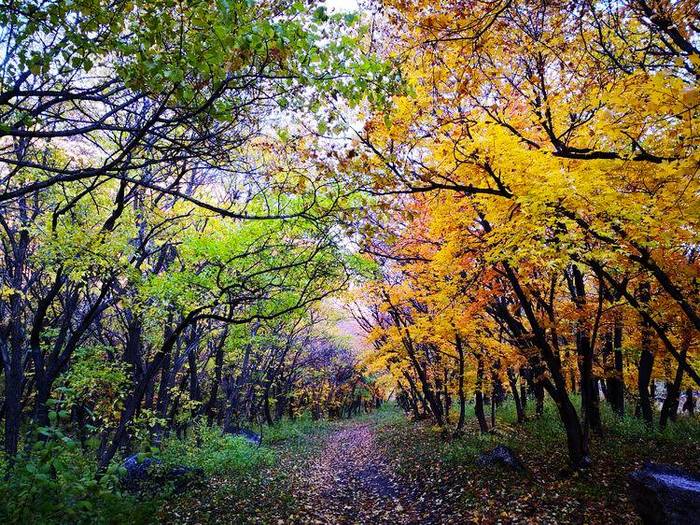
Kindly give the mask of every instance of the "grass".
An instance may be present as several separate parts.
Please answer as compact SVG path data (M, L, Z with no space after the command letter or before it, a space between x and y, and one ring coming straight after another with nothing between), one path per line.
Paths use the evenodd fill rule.
M446 437L437 429L424 422L410 422L395 410L393 415L380 415L379 422L381 441L400 475L416 486L417 497L439 502L444 512L460 512L466 522L492 519L497 516L504 521L538 521L564 523L636 523L637 518L626 495L626 475L648 461L674 464L700 471L700 419L684 417L664 430L646 428L645 424L632 416L617 418L606 405L601 407L605 434L591 438L592 466L589 471L562 477L561 472L567 464L565 437L554 403L546 402L543 417L535 418L531 413L526 423L518 424L513 402L506 402L498 408L496 430L481 435L476 424L472 405L468 411L466 432L458 438ZM519 455L530 470L531 476L522 476L505 470L478 467L475 462L479 455L499 444L509 445Z
M215 521L236 522L241 515L255 515L266 506L280 516L294 507L287 490L290 465L300 464L339 422L313 421L310 416L305 415L292 421L287 420L263 429L263 444L259 447L252 445L243 438L224 435L218 427L195 424L184 438L170 437L164 440L159 450L149 450L148 455L162 460L163 467L184 466L203 470L200 482L188 488L184 494L172 494L169 487L160 486L137 497L121 492L118 481L123 474L118 458L106 474L96 481L96 452L93 448L83 449L79 443L59 433L45 442L39 441L17 461L13 468L0 456L0 523L26 523L57 524L68 523L143 524L157 522L185 523L189 521L201 523Z
M263 428L263 441L266 445L274 447L284 444L284 445L301 444L305 443L313 436L320 437L324 435L334 427L335 423L327 420L313 420L309 413L305 413L293 420L285 419L271 426Z
M217 427L211 427L198 423L184 439L172 438L165 440L158 456L166 465L183 466L202 469L205 475L213 475L217 474L246 475L265 466L273 464L275 460L275 454L268 446L258 447L251 445L244 437L236 437L222 434L221 429Z
M168 499L158 513L158 523L277 523L278 516L290 516L295 511L295 502L289 490L291 484L300 476L308 459L324 442L325 436L347 422L341 421L313 420L308 413L293 420L286 419L272 426L264 427L262 444L259 448L244 446L263 457L264 461L247 461L244 468L235 468L207 470L210 474L205 485L196 487L181 497ZM206 450L202 450L199 454L206 456Z
M176 496L165 492L152 501L141 501L117 491L118 472L112 471L99 483L94 483L94 457L71 442L57 439L38 445L0 486L0 522L73 523L277 523L280 516L294 516L293 488L305 475L308 462L324 443L327 436L344 425L371 424L389 462L416 498L428 503L437 524L449 515L454 522L540 522L606 524L636 522L636 516L626 496L626 475L647 461L677 464L693 470L700 470L700 419L682 418L664 430L650 429L631 415L618 419L605 404L601 405L605 434L591 438L592 466L589 471L571 476L559 475L567 463L565 437L554 405L547 401L542 418L529 413L525 423L518 424L514 405L508 401L498 408L496 430L482 435L478 430L472 406L468 406L466 431L459 437L450 436L426 422L412 422L390 402L377 411L344 421L315 421L308 415L263 428L263 444L256 448L241 438L222 435L219 429L196 425L184 439L167 438L156 455L167 465L184 465L204 470L203 482ZM476 462L479 454L505 443L518 453L531 472L525 476L496 468L480 468Z

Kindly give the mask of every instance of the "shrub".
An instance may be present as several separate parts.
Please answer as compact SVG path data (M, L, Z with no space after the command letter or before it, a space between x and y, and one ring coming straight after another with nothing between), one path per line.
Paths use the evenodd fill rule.
M275 459L274 453L268 448L263 446L259 447L252 445L244 438L224 435L219 427L209 427L202 423L198 423L184 439L172 437L164 440L158 457L167 465L181 465L194 468L201 468L207 475L224 473L233 474L241 474L259 469L273 463Z
M304 412L301 416L294 420L285 419L269 427L265 427L263 438L265 444L272 444L303 439L306 436L320 434L324 433L331 427L332 423L326 420L313 420L310 414Z
M75 441L53 429L43 429L45 440L36 442L30 451L16 459L12 465L3 461L2 480L0 484L0 522L5 523L75 524L152 523L155 502L141 502L119 491L117 485L121 470L118 465L113 465L101 476L97 476L95 456L82 450Z

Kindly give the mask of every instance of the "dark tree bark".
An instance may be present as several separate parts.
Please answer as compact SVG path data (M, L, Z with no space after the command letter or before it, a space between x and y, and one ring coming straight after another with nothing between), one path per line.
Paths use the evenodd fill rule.
M683 406L683 411L687 411L689 415L694 415L695 411L695 406L694 393L692 388L687 388L686 393L686 399Z
M623 332L622 323L616 314L612 334L607 334L604 341L605 349L612 361L612 369L608 371L606 381L607 399L613 410L619 417L624 416L624 388L623 371L622 338Z
M466 399L464 387L465 359L465 355L461 336L458 332L456 335L456 345L458 357L458 387L459 409L459 417L456 429L457 432L461 432L464 428L466 407Z
M481 433L485 433L489 430L484 411L483 389L484 367L483 361L480 356L477 356L477 370L476 375L475 398L475 412Z
M653 368L654 358L654 353L652 347L652 334L648 323L643 318L641 326L641 353L638 365L638 384L639 404L641 415L647 425L653 426L653 410L651 397L649 387ZM640 301L644 304L648 303L650 299L650 292L648 283L643 283L640 287Z
M515 372L512 368L508 368L508 378L516 409L517 419L518 423L522 423L525 419L523 407L521 402L521 398L518 391L518 387L517 378Z
M522 407L524 414L527 409L528 396L527 387L527 380L526 375L529 373L529 369L526 373L527 368L523 367L520 370L520 398L522 405Z
M6 324L0 328L0 351L3 361L5 385L5 405L4 451L12 462L18 450L20 429L22 422L22 390L24 381L25 351L23 347L22 322L22 297L20 293L13 293L10 297L5 311L8 315ZM25 266L28 255L29 239L28 230L22 229L17 236L17 240L13 247L13 254L8 253L6 257L10 263L11 272L9 278L13 288L18 291L24 289L23 285ZM9 260L12 254L14 260ZM22 208L26 207L21 203Z
M593 375L593 355L592 334L584 319L578 319L575 326L575 336L580 378L581 404L584 433L588 434L589 430L599 434L602 430L597 387ZM567 281L569 285L572 300L578 311L582 316L587 302L584 278L583 274L576 265L571 265L571 275L567 274Z

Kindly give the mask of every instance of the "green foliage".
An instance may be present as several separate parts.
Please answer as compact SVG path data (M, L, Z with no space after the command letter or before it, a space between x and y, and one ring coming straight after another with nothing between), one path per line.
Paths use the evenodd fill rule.
M444 444L443 457L446 461L456 463L473 461L478 454L500 443L504 443L524 453L545 455L549 452L561 449L564 438L564 429L558 416L556 405L547 398L544 404L544 414L540 417L536 417L532 414L533 404L529 404L528 420L518 426L514 401L509 399L497 408L497 431L493 434L482 435L477 432L470 432L461 438ZM646 450L651 456L655 447L662 447L670 450L700 442L700 420L696 418L680 417L676 423L669 423L666 429L649 428L642 419L629 414L622 418L616 416L607 403L601 400L601 415L603 419L604 433L602 437L592 436L594 449L601 447L613 451L621 457L629 453L632 449ZM571 395L574 406L580 406L580 395ZM473 408L469 406L467 421L473 421ZM528 436L525 442L522 436Z
M111 361L107 359L105 348L98 346L80 347L76 352L71 367L65 375L65 386L56 390L64 395L68 404L92 402L92 412L94 416L106 420L117 418L130 381L126 363L118 361Z
M294 420L284 419L272 426L264 428L264 440L266 444L274 445L283 443L286 444L304 441L308 436L321 435L328 431L334 424L326 420L313 420L310 413L304 413Z
M368 30L356 15L329 15L322 6L312 10L302 2L260 2L248 0L192 1L181 3L159 0L143 6L129 0L106 3L81 1L67 2L56 0L38 3L32 0L25 0L0 15L0 26L14 28L14 60L9 62L7 70L11 76L27 70L35 76L87 74L101 64L110 63L120 78L132 89L151 94L171 93L172 100L182 104L201 104L219 87L227 83L234 83L255 73L264 76L270 93L286 94L284 107L292 101L296 107L309 106L302 96L288 93L291 85L311 86L341 94L354 103L369 97L374 101L387 101L386 91L379 86L396 83L394 69L369 54L356 52ZM222 120L231 120L234 107L242 100L222 99L212 105L211 114ZM47 34L61 35L55 47L45 45ZM312 104L309 109L317 113L321 106Z
M154 510L155 502L142 502L117 490L120 471L119 465L113 465L98 479L94 457L91 451L87 452L80 448L79 444L56 429L48 428L41 431L45 440L36 442L28 453L17 458L13 466L3 462L0 485L0 523L80 524L149 523Z
M163 442L159 457L167 465L181 465L194 468L201 468L207 475L216 474L241 475L252 474L264 467L272 464L275 460L275 454L268 448L263 446L257 447L247 442L244 438L224 435L219 427L209 427L202 423L198 423L184 439L172 437Z
M556 405L549 399L545 399L543 416L534 417L534 405L531 400L528 406L528 420L518 425L515 403L509 398L496 409L497 423L495 431L482 435L476 426L473 404L468 405L466 415L467 427L463 435L447 439L438 431L428 432L419 439L421 450L431 450L431 456L436 456L449 467L472 465L478 456L500 444L506 444L525 456L551 456L555 453L563 454L564 429L558 416ZM691 448L700 442L700 422L698 418L680 417L676 423L670 423L664 431L657 428L651 429L645 425L644 421L629 414L622 418L617 417L607 404L601 400L601 411L604 427L603 437L592 436L592 449L596 455L602 448L620 459L633 454L646 454L650 459L659 450L676 450L682 448ZM407 420L403 414L393 406L388 406L369 416L393 432L415 433L414 424ZM575 407L580 405L579 395L571 395ZM456 419L457 415L454 410L451 418ZM415 452L420 456L424 452Z
M377 275L380 266L373 260L357 254L353 254L347 257L347 264L356 274L359 279L368 279Z
M643 420L628 413L622 418L615 415L607 405L601 405L604 428L609 436L612 446L632 446L644 441L652 443L661 447L667 447L671 448L700 443L700 420L696 417L680 416L676 422L669 422L666 428L662 430L656 425L652 428L648 427Z

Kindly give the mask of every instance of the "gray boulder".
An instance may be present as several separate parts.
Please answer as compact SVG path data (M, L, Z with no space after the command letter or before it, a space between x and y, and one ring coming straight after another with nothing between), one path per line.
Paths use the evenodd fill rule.
M139 459L139 455L135 454L126 458L122 464L126 472L121 480L121 488L127 492L134 494L152 495L169 485L176 493L182 493L190 484L203 478L204 473L202 469L183 466L166 467L161 460L154 458L145 458Z
M514 451L510 448L504 445L499 445L491 451L486 453L482 453L476 460L477 465L484 467L499 466L505 467L512 470L520 472L527 472L526 467Z
M138 453L125 458L122 466L126 471L121 481L122 488L128 492L135 493L139 491L153 476L155 469L162 465L161 461L155 458L146 457L140 459Z
M632 472L628 477L630 498L645 525L700 525L700 476L692 474L680 468L665 465L648 463L644 465L642 469Z
M251 444L256 446L260 446L262 441L262 436L250 430L243 428L237 428L231 427L226 429L225 428L225 433L235 437L242 437Z

